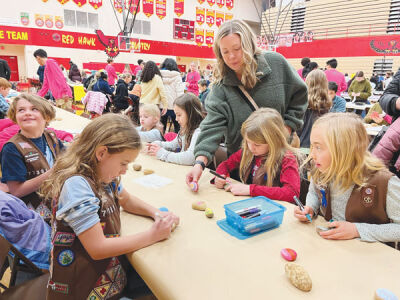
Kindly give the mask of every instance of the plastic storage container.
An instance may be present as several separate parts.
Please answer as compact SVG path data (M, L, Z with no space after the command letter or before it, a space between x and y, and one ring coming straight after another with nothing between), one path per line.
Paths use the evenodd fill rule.
M251 235L263 231L279 227L282 222L284 212L287 208L265 197L259 196L224 205L226 217L226 222L233 228L245 235ZM245 211L249 212L247 216L252 215L253 217L249 218L245 218L241 216Z

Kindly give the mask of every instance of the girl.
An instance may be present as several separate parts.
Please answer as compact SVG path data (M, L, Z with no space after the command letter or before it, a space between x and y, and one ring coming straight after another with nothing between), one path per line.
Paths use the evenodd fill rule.
M43 99L37 96L23 93L16 97L12 103L8 112L8 117L20 127L20 132L12 137L3 147L1 158L2 176L2 182L7 184L10 193L22 199L28 207L34 209L46 220L50 219L51 213L49 209L36 192L41 184L50 175L53 164L60 152L63 148L63 144L58 140L54 131L45 129L49 123L55 116L55 111L52 105Z
M160 122L160 111L157 105L153 104L145 104L140 106L139 110L139 114L140 122L141 126L137 127L140 137L142 142L147 142L162 141L164 140L162 134L163 125Z
M148 153L153 156L155 156L161 160L178 164L187 165L193 165L195 161L194 152L194 147L200 132L199 125L203 119L203 115L200 101L193 93L188 93L182 95L175 100L174 105L174 109L176 116L176 118L180 126L180 130L177 137L173 140L169 142L155 142L149 145L148 146Z
M305 122L302 129L298 131L298 133L300 140L300 147L305 148L310 148L310 134L312 126L315 120L322 115L328 112L332 106L332 102L328 94L328 82L326 76L324 72L320 70L313 70L307 75L306 79L306 83L308 87L308 108L305 113L303 121Z
M316 215L320 212L327 221L334 220L329 226L334 228L319 234L326 239L348 239L359 238L363 241L372 242L376 241L389 242L400 241L400 180L387 170L381 161L370 154L367 150L369 140L364 126L361 119L352 113L329 113L316 121L311 131L311 152L309 157L313 162L314 166L311 175L311 180L304 211L295 208L294 214L300 221L307 221L305 214Z
M215 184L217 188L224 188L235 195L265 196L272 199L293 202L293 196L299 196L300 190L300 178L296 156L296 151L288 144L287 139L288 134L281 116L276 110L269 108L261 108L250 115L248 119L244 122L241 129L241 133L243 137L242 148L219 165L216 171L222 175L229 176L230 172L239 169L240 178L243 183L237 184L230 184L229 180L225 180L218 178L215 179Z
M115 299L121 292L126 282L125 272L121 265L122 255L142 248L165 239L170 235L173 224L178 224L179 218L170 212L162 212L128 193L120 184L120 176L126 173L128 166L138 155L141 147L140 137L130 121L125 115L107 114L92 121L55 165L53 173L43 186L42 191L46 199L52 199L53 217L52 235L53 247L51 258L51 276L48 284L47 299L88 299L98 294L106 299ZM120 205L128 212L153 218L156 222L146 231L133 235L120 237Z
M201 78L201 77L198 71L197 66L195 62L192 62L190 65L190 70L187 75L186 78L186 83L187 91L192 93L198 96L199 93L198 82Z

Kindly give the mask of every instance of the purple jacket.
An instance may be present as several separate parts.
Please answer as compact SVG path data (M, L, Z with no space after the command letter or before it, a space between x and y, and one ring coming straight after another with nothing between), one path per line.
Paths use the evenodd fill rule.
M393 156L400 148L400 117L395 122L391 124L391 125L387 131L381 139L378 144L373 151L373 155L381 159L388 166ZM396 161L394 165L395 169L398 171L400 170L400 156Z

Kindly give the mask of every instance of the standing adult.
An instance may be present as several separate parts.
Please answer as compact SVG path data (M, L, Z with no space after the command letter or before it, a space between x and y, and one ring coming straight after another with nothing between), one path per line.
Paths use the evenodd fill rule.
M246 97L240 90L239 86L243 87L259 107L268 107L276 109L282 116L288 129L291 134L303 125L303 116L308 105L307 90L305 83L298 75L296 71L281 54L273 52L262 52L256 45L256 37L247 24L239 20L232 20L223 24L217 33L213 48L217 60L217 64L214 73L215 82L207 98L206 105L207 115L200 126L201 131L195 149L196 163L186 177L187 183L199 180L204 168L211 160L224 135L229 155L239 150L242 140L240 132L242 124L254 110L254 106L250 104Z
M169 117L172 122L174 126L174 130L177 134L180 129L179 123L176 120L176 116L174 110L174 103L175 99L184 93L184 85L182 82L179 69L175 60L171 58L166 58L162 64L161 63L160 69L168 103L168 107L167 112L163 117L162 115L161 121L164 126L164 131L165 131L168 119Z
M107 73L108 78L107 80L109 85L112 86L113 86L118 78L116 71L113 65L114 63L113 59L109 58L108 60L107 58L107 63L108 63L106 67L105 66L105 70Z
M114 106L118 111L127 109L129 106L129 99L130 101L128 90L128 85L132 79L132 75L128 73L124 73L120 75L120 79L118 80L115 95L113 99Z
M385 90L383 94L379 100L379 104L380 104L384 112L393 117L392 124L400 115L400 68L393 77L393 79Z
M303 77L303 71L304 67L305 67L311 62L310 58L306 57L305 57L301 59L301 64L303 68L302 68L298 70L297 71L297 72L302 79L305 80L305 77Z
M145 65L145 62L141 59L140 59L137 61L138 65L135 69L134 74L136 76L136 80L139 84L141 80L141 76Z
M56 101L56 106L63 108L71 108L72 102L72 93L71 89L68 85L64 76L61 69L56 61L48 58L45 50L41 49L37 49L33 54L40 66L45 66L43 82L42 89L37 92L38 96L44 97L49 90L53 96Z
M10 68L6 60L0 59L0 77L3 78L7 79L8 81L10 80L11 72Z
M336 70L338 64L337 60L335 58L328 60L326 63L326 68L325 72L328 82L331 81L336 82L337 86L338 84L338 90L336 94L340 96L343 91L344 93L347 89L347 84L345 78L345 76L340 72Z
M140 103L149 104L155 104L162 107L162 115L166 114L168 106L168 102L166 96L165 90L161 76L160 71L155 62L151 61L147 61L142 72L141 81L141 92Z
M186 77L186 81L187 91L192 93L198 96L199 93L198 82L201 78L201 77L197 69L197 66L194 61L190 65L190 72L188 73Z

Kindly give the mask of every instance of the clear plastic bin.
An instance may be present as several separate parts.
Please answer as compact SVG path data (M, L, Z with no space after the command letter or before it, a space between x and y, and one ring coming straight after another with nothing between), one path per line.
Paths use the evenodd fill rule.
M228 204L224 205L227 223L232 227L237 229L241 234L249 235L274 228L279 227L283 219L283 215L286 208L278 203L265 197L259 196L257 197L251 198ZM257 216L250 218L244 218L239 215L246 210L252 210L250 209L260 210L254 214Z

